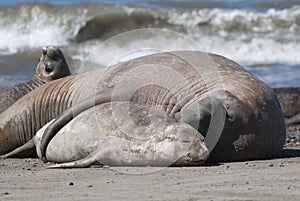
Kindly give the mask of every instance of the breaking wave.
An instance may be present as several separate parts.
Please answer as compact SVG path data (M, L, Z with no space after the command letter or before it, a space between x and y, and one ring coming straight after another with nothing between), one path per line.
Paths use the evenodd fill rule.
M41 46L48 45L64 46L68 49L75 59L82 59L94 47L109 38L123 32L139 28L154 28L169 29L183 34L195 41L205 50L221 54L244 64L263 64L282 63L294 65L300 65L300 6L278 10L272 9L262 12L257 10L216 8L210 9L201 9L185 10L166 8L162 9L130 7L123 5L80 4L60 6L45 4L32 4L28 3L12 7L1 7L0 12L0 55L14 54L19 52L40 50ZM180 40L166 38L162 36L156 36L148 39L147 44L157 46L170 46L176 49L189 49L186 44L182 44ZM141 46L145 41L137 40L132 42L132 46ZM121 44L115 44L114 48L127 49ZM112 47L107 51L113 51Z
M15 7L5 7L0 10L0 52L2 54L12 54L18 52L37 48L41 49L41 46L51 44L61 46L68 45L70 42L76 35L78 31L85 21L85 17L81 10L69 8L61 8L44 4L26 4Z

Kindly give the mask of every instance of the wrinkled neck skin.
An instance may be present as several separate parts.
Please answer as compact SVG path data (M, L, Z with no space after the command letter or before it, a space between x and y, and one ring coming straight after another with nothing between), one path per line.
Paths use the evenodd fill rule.
M36 88L44 84L44 82L40 80L36 79L24 83L13 86L11 86L0 88L0 113L4 112L4 111L12 105L18 100L25 95Z
M37 74L35 74L32 79L32 83L33 81L32 85L35 89L36 88L46 83L51 82L47 80L43 77Z
M40 75L37 68L36 72L31 80L26 82L22 83L12 86L2 87L7 90L5 91L14 90L20 94L19 97L20 97L31 91L40 86L46 83L50 82L44 76Z
M47 83L47 81L41 77L37 75L34 75L33 79L32 77L32 80L26 82L18 85L14 86L14 88L18 89L18 90L26 92L24 95L27 93L28 93L36 88L41 86L46 83Z
M72 94L71 90L73 86L72 80L68 79L64 82L65 86L61 86L60 82L52 82L44 85L30 92L21 98L11 107L10 107L0 114L0 154L4 154L22 145L30 140L39 129L49 121L57 116L63 112L66 108L71 106L72 102ZM30 88L35 86L28 82L25 86ZM59 90L62 93L58 94Z
M14 106L9 108L0 114L0 154L4 154L22 145L30 140L40 128L41 128L48 122L63 113L67 108L71 108L72 105L81 102L81 101L93 96L95 93L96 80L100 73L89 72L77 76L73 75L57 80L45 84L28 93L15 103Z
M0 88L1 93L3 90L3 94L0 95L2 99L2 95L5 93L6 93L7 98L10 98L16 101L20 98L26 94L30 92L36 88L46 83L47 81L40 76L36 75L34 75L33 79L24 83L16 84L18 85L4 87Z

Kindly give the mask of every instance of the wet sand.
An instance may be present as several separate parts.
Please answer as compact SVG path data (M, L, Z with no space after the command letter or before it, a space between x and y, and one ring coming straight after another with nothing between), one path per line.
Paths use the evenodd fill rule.
M288 149L283 152L283 157L277 159L213 164L209 164L199 167L168 167L162 168L148 167L130 168L132 167L104 168L95 166L91 168L77 169L46 169L49 164L44 163L37 159L8 159L0 161L0 200L105 200L289 200L299 200L300 196L300 147L292 149Z

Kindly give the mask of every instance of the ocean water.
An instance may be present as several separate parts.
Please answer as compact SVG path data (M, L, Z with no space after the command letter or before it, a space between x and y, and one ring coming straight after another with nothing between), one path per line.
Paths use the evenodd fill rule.
M69 63L73 73L76 73L96 68L102 68L118 61L125 60L138 56L166 50L197 49L211 52L223 55L241 64L254 74L272 87L300 86L300 0L254 0L250 1L240 0L206 0L202 1L190 0L168 0L164 1L148 0L116 0L72 0L41 0L37 1L27 0L1 0L0 8L0 86L10 85L29 80L32 76L43 46L52 45L61 47Z

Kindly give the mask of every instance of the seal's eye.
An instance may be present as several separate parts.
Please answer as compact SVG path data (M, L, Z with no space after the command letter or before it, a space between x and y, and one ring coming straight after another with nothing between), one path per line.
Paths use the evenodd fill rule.
M53 70L53 66L52 66L48 64L45 65L45 70L47 73L51 73Z

